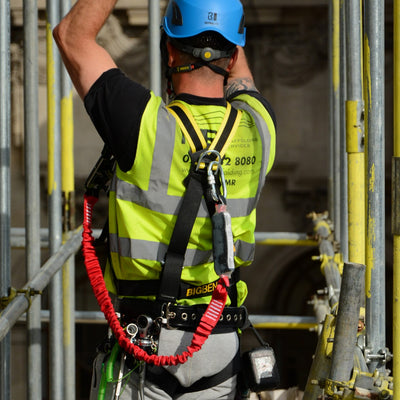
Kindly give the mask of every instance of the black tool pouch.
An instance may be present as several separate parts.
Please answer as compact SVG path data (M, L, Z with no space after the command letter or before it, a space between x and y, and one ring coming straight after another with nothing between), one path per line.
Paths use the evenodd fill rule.
M242 363L241 380L244 387L249 389L253 392L259 392L276 388L280 382L279 373L275 357L274 350L270 347L268 343L264 342L254 327L250 323L250 327L260 343L261 346L246 352L242 354Z

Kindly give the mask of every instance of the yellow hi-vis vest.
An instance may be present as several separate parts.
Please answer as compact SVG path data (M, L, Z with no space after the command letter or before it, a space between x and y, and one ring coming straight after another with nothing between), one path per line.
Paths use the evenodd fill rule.
M109 195L109 218L110 262L107 266L105 276L107 287L110 292L122 297L120 286L128 287L131 282L138 287L146 287L146 283L159 280L162 265L175 224L176 218L185 190L184 182L190 170L190 148L177 122L160 98L152 94L142 117L135 160L131 170L124 172L117 167ZM255 98L246 94L239 94L231 103L233 107L242 110L242 118L238 129L224 157L223 169L227 186L227 206L232 219L232 230L235 248L235 268L250 264L253 259L255 246L254 235L256 220L255 208L265 181L265 176L272 166L275 155L275 130L273 121L263 105ZM212 261L212 231L211 220L204 199L202 203L192 230L185 256L181 279L185 286L185 293L176 302L187 305L209 303L217 278ZM210 144L225 115L226 107L211 105L192 105L185 103ZM237 305L242 305L247 294L247 285L240 280L237 284ZM155 299L157 294L143 295L139 291L128 295L136 298Z

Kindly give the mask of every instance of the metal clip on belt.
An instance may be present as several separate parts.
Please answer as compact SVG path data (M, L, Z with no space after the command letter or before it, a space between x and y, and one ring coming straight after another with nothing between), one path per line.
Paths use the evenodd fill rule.
M198 325L200 320L206 309L206 305L183 306L137 299L127 298L119 299L118 305L118 309L124 322L127 323L134 321L141 315L146 315L154 320L161 318L168 328L185 330L190 331L194 331ZM241 329L246 325L248 315L246 307L225 307L220 319L213 332L218 333L229 331L233 329Z

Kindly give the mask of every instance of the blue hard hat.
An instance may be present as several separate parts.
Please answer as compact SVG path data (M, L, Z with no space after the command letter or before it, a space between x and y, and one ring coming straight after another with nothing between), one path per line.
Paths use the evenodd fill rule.
M172 38L181 39L194 36L207 31L214 31L219 33L227 40L235 45L244 46L246 39L246 29L244 26L244 16L243 7L240 0L170 0L163 21L163 28L167 35Z

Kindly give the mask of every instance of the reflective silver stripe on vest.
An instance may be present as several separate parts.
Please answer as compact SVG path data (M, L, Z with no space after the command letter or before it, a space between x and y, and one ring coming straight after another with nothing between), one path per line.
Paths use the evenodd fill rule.
M182 198L178 196L173 196L164 194L159 190L152 193L150 191L144 191L135 186L115 177L113 181L112 190L117 192L117 198L122 200L131 201L145 208L165 214L176 215L181 203ZM240 217L249 215L255 207L257 198L244 199L228 199L228 209L232 217ZM209 214L204 199L203 199L199 210L198 217L203 218L209 217Z
M236 108L243 110L247 112L253 117L257 127L262 143L263 151L263 155L267 155L267 157L263 157L260 171L258 188L256 198L253 199L253 210L257 204L259 199L265 182L266 174L270 156L271 146L271 135L268 128L266 122L259 113L252 108L246 103L240 100L236 100L231 103L234 107L236 104Z
M180 196L171 196L167 194L169 179L170 168L165 168L165 166L170 166L172 162L174 143L176 124L175 119L171 117L165 107L160 107L157 119L157 127L156 138L153 159L158 161L152 163L152 165L148 190L143 190L123 180L118 179L115 175L112 183L111 190L115 191L118 199L133 202L145 208L165 214L176 215L182 200ZM259 182L256 197L247 199L228 199L228 206L230 214L233 218L246 216L250 214L255 207L261 194L265 179L269 158L263 158L259 178ZM245 103L240 101L236 101L231 104L241 105L237 107L250 113L253 117L260 135L263 148L263 154L270 155L270 135L266 123L258 113ZM203 198L198 215L201 219L209 216L205 201Z
M162 243L143 240L139 240L126 238L120 238L115 234L110 234L110 251L116 253L123 257L147 260L151 260L161 262L164 260L167 249L167 245ZM187 248L185 255L184 266L189 266L203 264L208 262L212 262L212 251L203 251ZM254 256L254 244L252 244L238 240L235 243L236 255L245 262L248 261L252 261Z

